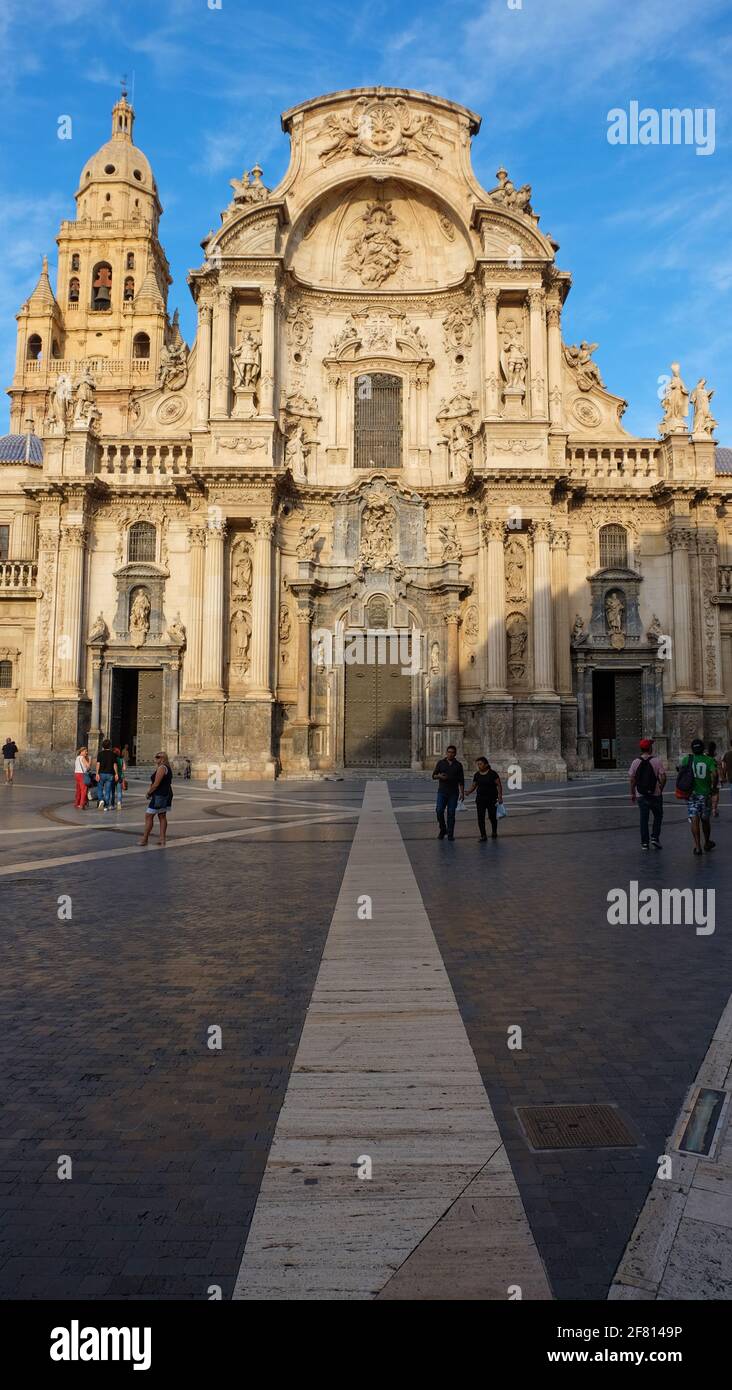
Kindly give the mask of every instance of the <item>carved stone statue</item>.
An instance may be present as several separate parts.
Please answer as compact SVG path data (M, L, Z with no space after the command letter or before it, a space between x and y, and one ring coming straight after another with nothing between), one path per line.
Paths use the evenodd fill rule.
M109 630L102 613L100 611L89 633L89 642L106 642L109 637Z
M186 383L188 371L188 348L180 336L177 342L162 345L158 380L161 389L180 390Z
M278 633L280 643L285 644L290 640L292 628L291 616L288 607L283 605L280 610Z
M672 362L671 367L672 375L666 387L663 399L663 418L659 427L661 434L667 434L685 431L689 405L689 394L680 376L680 365Z
M269 195L270 190L263 184L262 179L263 169L256 163L251 171L244 170L241 180L233 178L229 181L234 195L233 200L234 204L245 204L265 201Z
M496 175L498 182L497 186L489 192L489 196L497 203L511 211L532 217L534 216L530 201L531 195L531 186L526 184L517 189L508 176L507 172L504 168L500 168Z
M693 434L711 437L718 422L712 417L710 403L715 391L706 389L706 379L700 378L694 390L690 396L691 403L694 407Z
M598 366L592 359L592 354L597 350L598 344L583 340L579 346L573 345L564 345L564 354L566 362L575 371L577 384L582 391L590 391L594 385L604 388L604 384Z
M243 541L235 553L233 572L233 589L238 597L248 598L251 594L253 570L252 554L248 544Z
M367 568L375 572L382 572L391 567L399 579L405 571L396 553L396 514L390 500L385 494L374 493L369 496L361 516L361 538L359 555L355 568L356 575L361 578Z
M574 644L578 644L581 640L584 634L585 626L583 618L578 614L576 614L571 634L571 642Z
M242 336L237 346L230 351L234 375L235 388L254 388L258 382L261 366L261 356L259 343L252 333L247 331Z
M185 644L186 636L186 630L181 620L179 612L168 627L168 637L174 643L181 646Z
M376 201L369 203L362 217L363 229L352 239L351 248L345 262L347 266L356 271L362 283L368 288L378 287L406 265L411 253L407 251L391 228L396 221L391 204Z
M648 628L647 635L650 642L657 645L663 634L662 628L660 620L656 614L654 614L651 623Z
M507 599L512 602L526 598L526 553L524 548L518 540L514 539L507 543L505 554L506 592Z
M625 603L621 593L612 589L605 597L605 614L609 633L622 633L624 629Z
M302 423L297 423L291 431L288 436L285 448L285 464L291 471L293 476L303 478L307 476L307 458L309 450L306 442Z
M145 589L139 588L133 594L130 610L129 629L131 644L138 647L143 645L149 632L151 609L150 599Z
M450 464L450 475L458 479L464 478L473 463L473 435L470 425L463 421L456 421L451 426L446 439Z
M46 419L49 426L65 429L68 425L72 411L73 385L71 376L66 373L59 373L55 385L49 392L48 397Z
M462 557L462 549L458 537L456 521L453 517L447 517L438 527L442 545L442 563L460 561Z
M510 318L505 321L502 332L502 348L500 356L501 369L506 388L510 392L525 392L528 357L523 346L520 327L516 319Z
M430 664L429 669L431 674L439 674L440 662L439 642L433 641L430 648Z
M246 675L250 664L250 646L252 630L251 616L244 608L237 608L232 615L230 630L230 661L235 674L240 678Z
M98 413L95 404L95 381L88 367L83 367L81 374L74 388L74 424L90 426Z
M310 562L315 561L317 557L316 544L316 538L320 529L319 525L314 524L308 527L304 525L301 528L296 545L296 554L298 559Z
M514 612L509 614L506 620L506 628L508 644L508 667L511 678L515 681L519 681L524 677L526 668L525 664L528 639L528 626L525 614Z

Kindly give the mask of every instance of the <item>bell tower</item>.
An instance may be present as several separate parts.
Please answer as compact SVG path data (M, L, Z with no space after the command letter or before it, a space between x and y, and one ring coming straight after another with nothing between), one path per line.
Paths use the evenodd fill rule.
M38 420L42 419L47 393L63 370L76 380L82 363L87 363L97 386L98 402L105 407L105 429L125 428L126 409L132 392L156 384L161 350L169 329L167 318L167 293L171 279L167 260L157 234L162 210L152 169L146 155L132 143L135 113L124 88L113 107L110 139L84 164L76 194L76 218L62 222L58 237L58 278L55 298L46 274L20 312L16 371L10 394L12 428L18 428L31 405Z

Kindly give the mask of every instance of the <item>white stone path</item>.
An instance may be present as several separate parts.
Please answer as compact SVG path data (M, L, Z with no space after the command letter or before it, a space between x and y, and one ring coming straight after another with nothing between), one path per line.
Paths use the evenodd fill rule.
M277 1125L234 1294L246 1300L463 1299L551 1298L546 1276L392 808L386 782L369 782L286 1095ZM372 898L372 920L358 918L360 896ZM371 1160L372 1179L357 1176L365 1157Z

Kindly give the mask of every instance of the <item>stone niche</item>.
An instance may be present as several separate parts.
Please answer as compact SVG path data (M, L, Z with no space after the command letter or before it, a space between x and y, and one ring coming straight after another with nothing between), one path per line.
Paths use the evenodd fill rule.
M589 578L592 606L589 628L582 646L620 650L646 644L639 609L640 586L643 577L635 571L620 567L612 567L598 571Z
M117 588L117 605L114 622L116 640L142 648L149 642L154 644L161 643L164 631L164 599L166 572L156 564L145 562L130 562L114 572ZM146 602L142 601L137 606L139 617L137 627L131 615L135 609L135 600L138 595L144 595Z
M363 517L372 502L383 498L387 499L393 522L394 552L401 566L421 566L427 564L424 503L418 495L395 485L383 475L372 475L367 483L361 483L339 494L335 501L332 564L355 568L358 564L363 542Z

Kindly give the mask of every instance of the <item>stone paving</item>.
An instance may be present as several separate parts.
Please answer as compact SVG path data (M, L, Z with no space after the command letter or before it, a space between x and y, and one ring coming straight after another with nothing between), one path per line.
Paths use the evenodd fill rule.
M363 781L236 785L215 794L199 784L177 784L167 851L136 849L142 795L134 789L122 814L75 813L62 779L24 775L0 800L0 991L3 1017L0 1206L0 1297L205 1298L212 1284L231 1297L347 864L363 796ZM649 1191L657 1164L728 1000L731 950L723 905L730 889L729 842L732 809L724 800L715 854L694 861L683 808L669 802L662 854L641 853L635 813L621 784L583 782L516 792L497 843L479 844L473 810L460 814L456 842L436 842L432 785L422 777L392 782L391 799L426 913L510 1164L483 1189L476 1171L463 1196L383 1287L381 1297L429 1298L441 1267L459 1268L476 1244L475 1214L492 1195L516 1189L555 1298L605 1297ZM527 1103L609 1101L618 1105L640 1139L634 1149L532 1153L514 1110ZM715 887L719 907L714 935L696 935L693 926L608 926L606 894L636 878L642 885ZM520 1052L507 1049L507 1028L518 1023L524 1032ZM66 1153L73 1159L72 1181L59 1181L56 1163ZM59 919L59 895L72 896L72 921ZM224 1030L220 1052L206 1046L213 1025ZM474 1297L503 1297L498 1289L475 1287Z

